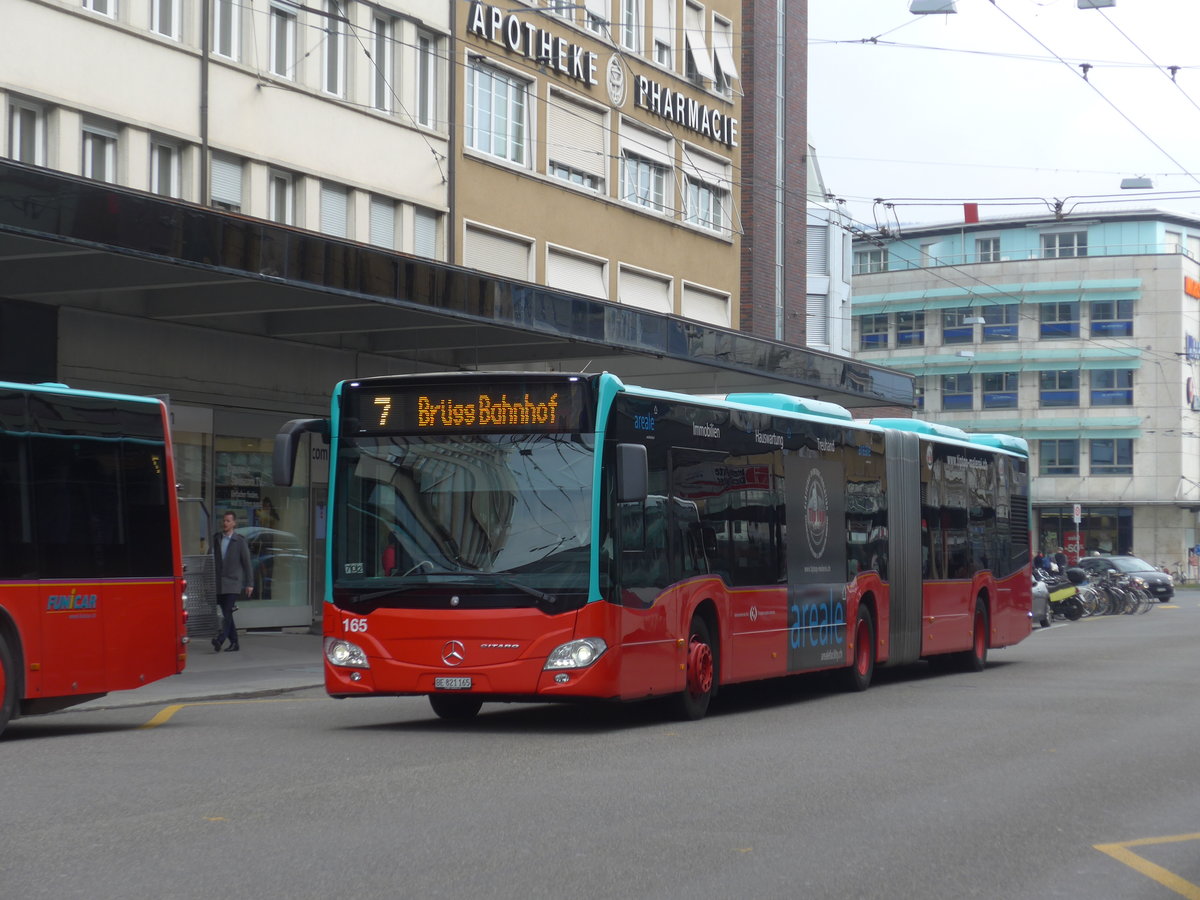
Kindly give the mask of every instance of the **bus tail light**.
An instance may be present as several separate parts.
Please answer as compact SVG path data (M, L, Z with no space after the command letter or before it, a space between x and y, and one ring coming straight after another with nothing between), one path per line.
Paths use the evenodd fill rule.
M607 649L606 641L597 637L592 637L572 641L558 646L550 653L544 666L544 670L577 669L585 668L593 664Z
M334 666L357 668L370 668L366 654L358 645L340 638L327 637L324 642L324 651L326 659Z

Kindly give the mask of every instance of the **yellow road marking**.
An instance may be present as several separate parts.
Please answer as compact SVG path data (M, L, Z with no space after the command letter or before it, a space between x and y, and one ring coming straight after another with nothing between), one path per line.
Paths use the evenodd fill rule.
M313 702L319 698L260 698L252 699L209 701L202 701L174 704L163 708L148 721L137 728L146 729L153 728L166 723L177 713L186 707L199 706L262 703L289 702Z
M1188 900L1200 900L1200 886L1186 880L1181 877L1133 852L1128 848L1191 841L1200 841L1200 833L1154 838L1149 838L1117 843L1094 845L1094 848L1104 853L1173 891Z

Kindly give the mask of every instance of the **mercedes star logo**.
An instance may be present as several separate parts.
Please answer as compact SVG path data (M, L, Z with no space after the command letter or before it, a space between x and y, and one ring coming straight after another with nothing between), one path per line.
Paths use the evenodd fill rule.
M465 647L463 643L456 640L447 642L443 647L441 658L445 665L453 667L461 665L465 658Z

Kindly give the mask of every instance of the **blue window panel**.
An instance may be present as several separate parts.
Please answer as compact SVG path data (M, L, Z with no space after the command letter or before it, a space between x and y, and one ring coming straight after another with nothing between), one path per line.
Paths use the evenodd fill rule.
M973 326L943 328L943 343L947 344L958 343L970 343L973 339Z
M988 409L1010 409L1018 407L1018 393L1014 391L1012 392L1002 391L1004 392L987 392L983 393L982 398L983 408Z
M1054 322L1052 323L1042 323L1040 333L1042 338L1055 338L1078 337L1079 333L1079 322Z
M1092 390L1091 395L1091 406L1132 406L1132 389L1111 389L1109 390Z
M1132 321L1105 321L1101 322L1093 321L1091 329L1093 335L1103 337L1124 337L1133 336Z
M1018 336L1018 328L1017 324L1006 324L1002 325L987 325L983 326L983 336L985 341L1000 341L1017 340Z
M973 408L973 396L969 394L962 394L958 395L944 395L942 405L944 410L969 410Z
M1042 407L1079 407L1079 390L1049 391L1042 390L1040 396Z

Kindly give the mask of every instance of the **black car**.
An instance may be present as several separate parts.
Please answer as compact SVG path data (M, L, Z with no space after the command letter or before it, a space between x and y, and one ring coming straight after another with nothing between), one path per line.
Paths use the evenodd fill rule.
M1080 559L1077 565L1090 573L1116 572L1125 575L1133 575L1144 581L1150 594L1161 602L1171 599L1174 594L1174 582L1172 576L1158 569L1139 557L1127 555L1088 557Z

